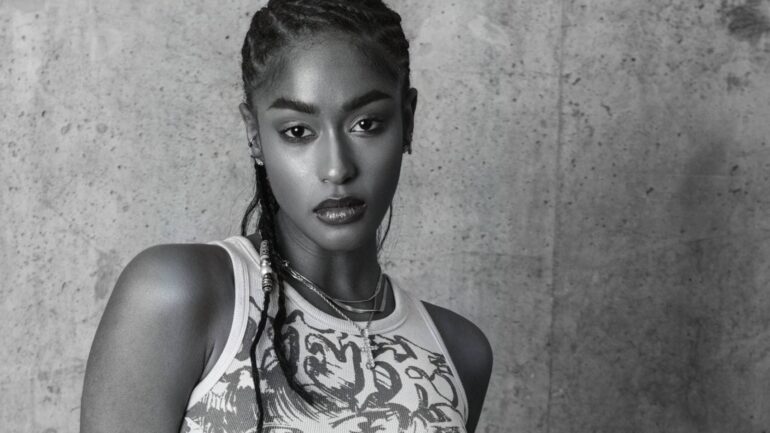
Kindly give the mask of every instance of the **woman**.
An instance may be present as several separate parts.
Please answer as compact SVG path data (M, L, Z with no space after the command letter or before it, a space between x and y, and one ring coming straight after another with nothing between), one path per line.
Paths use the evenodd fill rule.
M445 309L416 300L396 279L382 273L378 260L378 231L396 190L403 154L410 152L417 91L410 87L408 46L397 15L378 0L274 0L254 15L241 52L245 101L240 107L256 172L256 195L242 223L242 235L204 245L158 245L139 254L120 275L97 332L87 367L81 421L83 433L134 431L161 432L354 432L475 431L491 370L491 348L480 330L464 318ZM257 233L246 235L254 211L258 214Z

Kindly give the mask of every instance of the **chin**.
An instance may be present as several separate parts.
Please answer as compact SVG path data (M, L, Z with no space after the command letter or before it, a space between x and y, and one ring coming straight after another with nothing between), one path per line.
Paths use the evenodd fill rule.
M369 242L376 241L376 227L373 231L365 227L364 220L357 223L348 224L336 226L330 226L319 222L319 229L312 238L315 240L316 244L324 250L332 252L354 251L363 247Z

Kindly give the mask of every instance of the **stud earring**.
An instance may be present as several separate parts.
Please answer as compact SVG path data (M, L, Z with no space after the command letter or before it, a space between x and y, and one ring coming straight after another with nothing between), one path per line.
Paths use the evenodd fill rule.
M253 138L248 141L248 145L250 149L253 149L257 140L257 136L253 136L255 137ZM255 160L256 164L260 166L264 166L264 162L260 159L258 158L252 153L250 156Z

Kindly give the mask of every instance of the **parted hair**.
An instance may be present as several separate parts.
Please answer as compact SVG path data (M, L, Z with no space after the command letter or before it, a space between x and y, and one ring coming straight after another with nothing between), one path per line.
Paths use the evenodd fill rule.
M392 10L380 0L270 0L266 5L255 13L252 19L242 47L242 76L245 102L253 112L253 95L262 86L267 86L281 69L281 57L292 44L310 39L314 36L325 32L351 35L356 43L371 62L400 81L404 95L410 86L409 45L402 28L400 15ZM255 193L241 221L241 234L246 237L253 215L257 215L256 229L261 240L267 240L271 247L268 254L274 265L279 259L275 247L277 238L274 218L278 209L278 204L271 190L265 167L255 163ZM272 345L277 359L290 387L309 404L313 404L314 395L298 385L294 379L297 367L288 358L282 346L283 337L281 329L285 322L287 314L281 275L277 272L275 288L278 296L276 316L272 320L273 336ZM264 417L256 347L268 320L269 295L265 294L259 324L251 349L251 361L258 411L257 432L262 432ZM391 210L385 232L387 236L392 216ZM253 137L249 144L254 146L259 137Z

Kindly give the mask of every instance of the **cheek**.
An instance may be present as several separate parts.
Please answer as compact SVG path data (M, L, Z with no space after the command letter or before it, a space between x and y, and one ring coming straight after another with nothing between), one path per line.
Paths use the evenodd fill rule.
M310 194L308 183L311 177L307 167L302 161L288 158L269 158L265 157L266 162L268 179L275 198L281 208L291 214L301 211L301 205L307 201Z
M366 177L372 191L374 198L381 203L381 208L386 209L392 198L398 184L402 161L402 152L400 142L398 146L392 146L388 152L378 154L376 158L371 158L367 160L367 166L364 173L368 173Z

